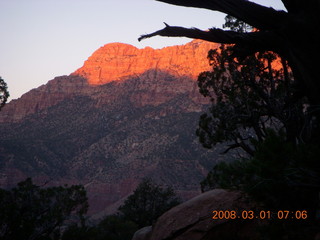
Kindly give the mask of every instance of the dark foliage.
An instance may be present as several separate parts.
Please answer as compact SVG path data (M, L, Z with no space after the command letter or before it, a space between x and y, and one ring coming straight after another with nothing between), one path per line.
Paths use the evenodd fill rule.
M201 182L202 191L217 188L236 189L247 193L250 198L259 203L265 208L274 212L280 210L287 210L291 211L304 210L308 213L308 219L302 223L301 221L280 221L275 217L261 229L264 239L311 239L314 235L318 226L318 220L320 180L320 152L319 147L314 139L319 137L312 112L313 108L308 106L309 100L295 97L295 83L291 71L286 62L277 55L271 52L257 53L242 59L234 60L228 47L222 46L220 52L216 51L209 52L209 59L214 71L200 74L198 81L201 93L211 99L212 105L207 113L201 116L197 133L203 145L210 148L217 143L231 142L226 152L231 149L240 147L250 155L230 163L222 162L215 166L206 179ZM231 21L241 27L237 21Z
M255 142L256 151L254 157L246 159L240 159L231 163L221 163L215 166L213 170L204 181L201 182L202 192L212 188L239 189L246 192L258 202L263 202L265 207L275 209L316 209L318 200L317 197L317 186L320 180L317 176L320 170L320 164L317 160L320 155L320 150L315 146L302 144L297 147L290 143L284 142L284 136L279 135L269 129L267 137L263 143ZM313 203L309 200L313 199Z
M124 219L124 217L119 215L112 215L104 218L100 223L95 226L85 226L71 225L65 230L61 239L64 240L106 240L104 239L113 240L131 240L133 235L138 229L136 225L132 222Z
M169 187L168 188L164 188L156 184L149 179L145 179L137 188L132 195L129 196L125 202L119 209L125 218L137 224L139 228L146 226L152 225L158 217L160 217L162 214L180 203L180 200L177 198L173 189Z
M261 233L264 239L290 239L299 240L312 239L318 229L319 193L319 184L320 162L318 161L320 156L320 150L316 145L308 144L301 144L297 146L285 141L285 136L276 134L274 131L269 131L266 138L263 143L255 142L256 150L254 157L245 159L240 159L231 163L221 163L215 166L204 181L201 182L202 191L214 188L236 189L246 192L256 202L261 203L262 210L268 210L273 212L273 217L261 229ZM299 211L306 211L307 219L303 220L296 219L291 217L285 220L279 219L276 215L278 210L283 210L292 212Z
M307 102L305 99L293 100L295 94L293 77L287 63L277 55L271 52L259 53L240 60L235 59L231 56L232 52L229 46L222 45L219 50L211 50L208 54L209 61L213 68L212 72L204 72L199 75L198 82L200 93L211 100L212 104L208 112L204 114L200 117L199 126L197 130L197 134L204 147L210 148L218 143L227 142L231 142L228 149L225 152L235 148L241 148L249 154L253 156L255 149L251 143L253 139L261 142L265 139L267 129L283 130L286 134L286 141L295 143L309 141L312 124L311 117L307 110Z
M61 240L96 240L96 238L97 232L95 227L81 226L76 225L78 224L73 224L69 226L68 226L66 230L63 233Z
M66 220L76 217L82 219L88 208L86 193L83 186L77 185L69 187L55 187L41 188L33 184L31 179L29 178L24 181L17 184L18 186L10 190L0 189L0 239L7 240L25 240L50 239L58 237L60 232L60 228Z
M1 109L5 104L6 103L9 96L10 96L8 91L7 89L7 85L5 81L0 77L0 112L1 110Z
M176 197L172 188L164 188L156 184L151 179L144 179L138 186L134 193L128 197L124 204L119 209L120 213L118 214L107 216L95 226L77 225L70 225L63 234L62 240L72 240L76 239L83 240L130 240L138 229L147 226L152 225L156 220L160 216L165 212L174 206L180 203L180 200Z
M99 229L97 239L98 240L108 239L113 240L128 240L132 239L133 234L138 230L138 228L136 224L131 221L126 219L124 216L116 215L106 216L98 225L97 228Z

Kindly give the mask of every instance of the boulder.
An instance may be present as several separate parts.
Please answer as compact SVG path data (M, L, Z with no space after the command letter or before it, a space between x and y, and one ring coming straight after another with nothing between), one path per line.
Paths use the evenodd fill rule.
M148 240L150 237L152 230L152 226L148 226L140 229L136 232L135 233L132 239L133 240Z
M258 222L256 219L252 220L239 218L235 219L230 219L224 218L217 220L213 218L213 210L231 211L234 210L241 214L244 210L254 210L253 207L240 191L229 191L221 189L216 189L204 193L196 197L173 208L161 216L154 225L150 238L147 240L184 240L188 239L193 240L208 240L217 239L221 240L226 239L235 239L239 240L243 239L247 240L254 239L259 239L256 227Z

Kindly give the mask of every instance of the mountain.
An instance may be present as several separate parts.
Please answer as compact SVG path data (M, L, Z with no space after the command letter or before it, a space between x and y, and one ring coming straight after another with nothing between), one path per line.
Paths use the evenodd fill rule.
M83 67L74 72L73 75L79 75L84 77L88 80L90 84L104 84L113 81L117 81L138 76L152 69L165 72L178 77L182 77L186 76L195 79L201 71L209 69L208 62L206 58L208 51L212 48L217 48L218 44L212 43L208 43L199 40L195 40L185 45L164 48L160 49L154 49L150 47L139 49L128 44L114 43L107 44L96 51L93 54L85 63ZM158 75L160 76L155 75L150 77L153 78L160 79L164 76Z
M90 213L98 217L115 210L136 187L143 177L150 177L159 183L173 186L180 196L187 199L199 193L199 183L216 162L220 160L219 149L208 151L199 144L195 132L200 114L205 108L208 102L199 94L195 78L199 72L210 69L206 58L208 50L219 45L196 40L184 45L155 49L149 48L139 49L127 44L117 43L106 44L91 55L83 66L68 76L57 77L46 84L34 89L6 105L0 113L0 187L10 187L27 177L32 177L39 185L84 184L89 195Z

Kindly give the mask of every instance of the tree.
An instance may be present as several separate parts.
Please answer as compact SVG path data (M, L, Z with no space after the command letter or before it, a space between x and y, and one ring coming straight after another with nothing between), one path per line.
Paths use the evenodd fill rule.
M305 110L306 98L298 101L289 101L294 93L294 80L286 61L276 54L269 52L259 52L240 60L236 60L232 57L230 48L222 45L220 49L210 51L208 55L209 61L213 68L213 72L205 72L200 74L198 80L200 91L204 96L210 97L212 105L207 113L201 116L197 132L204 147L210 147L219 142L231 142L227 151L236 147L240 147L251 155L229 162L222 162L216 165L206 178L201 183L202 191L218 188L237 189L245 192L256 201L263 203L264 208L273 209L294 209L303 208L308 210L310 219L315 219L315 213L318 205L319 177L319 150L310 140L307 133L313 128L313 122ZM247 28L242 22L227 16L225 25L236 31L245 32ZM283 231L289 227L294 227L290 224L276 223L277 227L282 226ZM278 236L281 231L278 227ZM293 232L297 233L297 228Z
M30 240L45 239L50 239L49 237L53 235L59 236L59 229L66 220L76 216L80 217L82 219L88 208L86 192L83 186L77 185L69 187L57 187L41 188L33 184L31 179L29 178L24 181L17 184L18 186L10 190L0 189L0 239Z
M5 81L0 77L0 111L7 101L8 97L10 96L8 91L7 89L7 85Z
M317 160L320 154L319 150L316 146L308 144L302 144L295 146L291 143L285 142L285 135L281 135L269 129L266 138L263 142L255 142L256 151L254 156L249 158L242 158L232 162L222 162L216 165L208 175L206 179L201 182L202 191L206 191L214 188L235 189L242 190L247 193L258 202L264 203L264 207L271 209L304 209L313 210L317 208L318 200L318 196L317 186L319 179L317 176L319 170L320 164ZM310 211L310 215L315 213Z
M199 126L197 130L197 134L204 147L210 148L217 143L227 142L231 143L225 153L232 149L240 147L249 154L253 155L255 150L251 144L252 140L262 142L266 138L268 127L278 131L283 130L286 134L286 141L294 143L305 142L309 141L308 134L312 128L312 121L304 109L306 100L302 99L293 103L289 101L294 93L294 83L290 68L288 68L286 61L282 59L277 55L271 52L258 53L247 57L241 61L237 61L230 56L231 52L230 47L223 45L219 49L209 51L208 58L214 70L201 73L198 78L198 83L201 94L210 98L212 104L208 111L200 117Z
M222 162L216 165L206 178L201 183L201 187L202 191L207 191L214 188L220 188L238 190L245 192L255 203L259 203L262 210L267 210L276 214L269 221L262 223L265 225L261 229L261 239L290 239L299 240L314 239L314 235L319 231L319 220L317 216L319 209L319 177L320 161L319 163L320 150L317 146L310 144L300 144L296 146L289 142L285 142L285 134L279 134L269 129L268 133L264 141L254 143L256 150L253 157L244 158L231 162ZM284 210L292 212L302 209L307 213L303 222L296 218L278 219L277 215L277 211Z
M106 217L97 225L98 233L96 240L101 240L105 239L112 240L131 240L133 236L133 235L138 229L137 225L133 222L127 219L123 216L116 214L118 215L111 215Z
M76 224L70 225L63 233L61 240L106 240L104 239L113 240L131 240L134 234L138 229L136 224L122 216L118 214L110 215L101 220L97 225L93 226L84 226L86 225L79 226Z
M245 0L156 0L158 1L181 6L201 8L222 12L232 16L252 26L259 30L254 32L237 32L230 30L223 30L215 28L205 31L193 28L194 29L166 25L164 29L155 32L150 34L143 35L138 39L140 40L158 35L172 37L185 37L201 39L208 41L229 44L234 44L232 50L235 57L242 58L257 52L272 51L287 59L292 70L300 92L295 96L307 96L312 108L312 112L315 116L319 116L320 96L320 83L319 74L317 68L317 58L320 52L320 28L318 27L320 22L320 4L319 0L300 1L290 0L281 0L287 11L279 11Z
M282 0L288 12L277 11L246 0L159 0L159 1L181 6L202 8L223 12L252 26L256 31L237 31L241 25L235 26L238 20L231 24L231 30L212 29L204 31L166 25L164 29L140 37L139 40L154 36L187 37L226 44L231 44L230 48L221 49L222 56L213 51L208 55L214 66L214 72L200 75L199 84L202 94L210 96L214 103L208 113L201 117L198 134L204 146L209 147L218 142L233 141L229 148L240 147L252 155L244 159L240 159L231 163L219 163L201 184L203 190L219 187L238 189L249 193L251 197L273 210L306 208L308 213L308 219L303 226L300 221L283 222L272 219L270 231L277 227L277 235L263 234L263 239L311 239L311 235L318 231L319 227L316 217L319 201L318 195L320 183L319 150L320 138L319 133L320 110L320 83L316 58L319 54L320 30L317 26L320 22L320 0L311 0L307 2L291 0ZM275 59L280 57L283 70L277 72L270 67ZM306 144L303 130L305 126L313 128ZM307 96L308 103L303 100L302 96ZM274 119L279 121L275 124L269 122ZM292 79L289 69L293 72ZM313 124L312 116L316 118ZM308 237L302 235L309 233Z
M174 192L172 188L164 188L156 184L149 179L144 179L138 186L132 195L130 195L124 203L124 205L120 206L119 211L123 214L125 218L137 224L139 228L151 225L155 222L156 219L162 215L162 214L180 203L180 200L176 197Z
M262 52L256 53L239 60L232 57L232 46L222 44L219 49L210 50L208 54L209 63L212 67L212 71L202 72L198 78L198 84L200 92L204 97L209 97L212 104L208 111L200 117L199 126L197 130L197 134L204 147L211 148L217 143L230 142L229 146L224 153L227 153L230 149L241 148L250 155L253 155L255 151L252 140L263 142L266 138L268 129L271 128L279 132L280 130L286 132L286 141L296 143L307 142L313 125L310 117L305 110L306 99L302 99L292 102L290 100L294 94L294 78L286 60L283 59L278 55L272 52ZM227 16L225 26L237 32L243 32L252 31L252 27L230 16Z
M61 237L61 240L76 240L74 239L81 240L98 240L97 237L97 232L96 227L82 226L77 225L79 224L71 224L66 228Z

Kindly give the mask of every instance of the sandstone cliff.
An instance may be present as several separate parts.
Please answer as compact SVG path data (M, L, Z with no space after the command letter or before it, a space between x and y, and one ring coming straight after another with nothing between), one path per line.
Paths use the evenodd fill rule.
M84 64L85 65L73 73L73 75L79 75L88 79L90 84L104 84L112 81L116 81L135 77L151 69L162 71L178 77L186 76L195 79L198 75L201 72L209 69L208 62L206 59L207 54L210 49L217 48L218 44L206 42L198 40L193 40L193 41L185 45L162 48L163 49L155 49L148 47L143 49L139 49L131 45L119 43L113 43L107 44L96 51L92 55ZM157 71L152 73L156 78L161 79L161 75L157 76Z
M93 53L84 64L84 65L69 76L58 77L50 81L46 84L25 94L18 100L14 100L4 108L0 115L0 122L6 122L19 121L28 115L47 108L67 99L77 95L89 95L95 92L94 86L101 85L111 82L135 78L141 79L136 82L141 93L138 99L134 99L139 104L157 104L172 98L178 92L188 92L199 101L205 101L200 96L195 82L190 82L186 85L172 80L175 79L195 79L200 72L210 69L206 56L208 51L213 48L217 48L218 44L205 42L198 40L193 40L192 42L179 46L166 47L161 49L154 49L147 47L143 49L139 49L129 44L117 43L111 43L105 45ZM164 85L152 89L148 89L154 87L153 82L165 79L167 80ZM108 101L112 101L112 99L105 99L101 98L101 102ZM167 89L166 94L162 96L164 88ZM141 92L148 90L147 95ZM117 94L113 94L113 98Z

